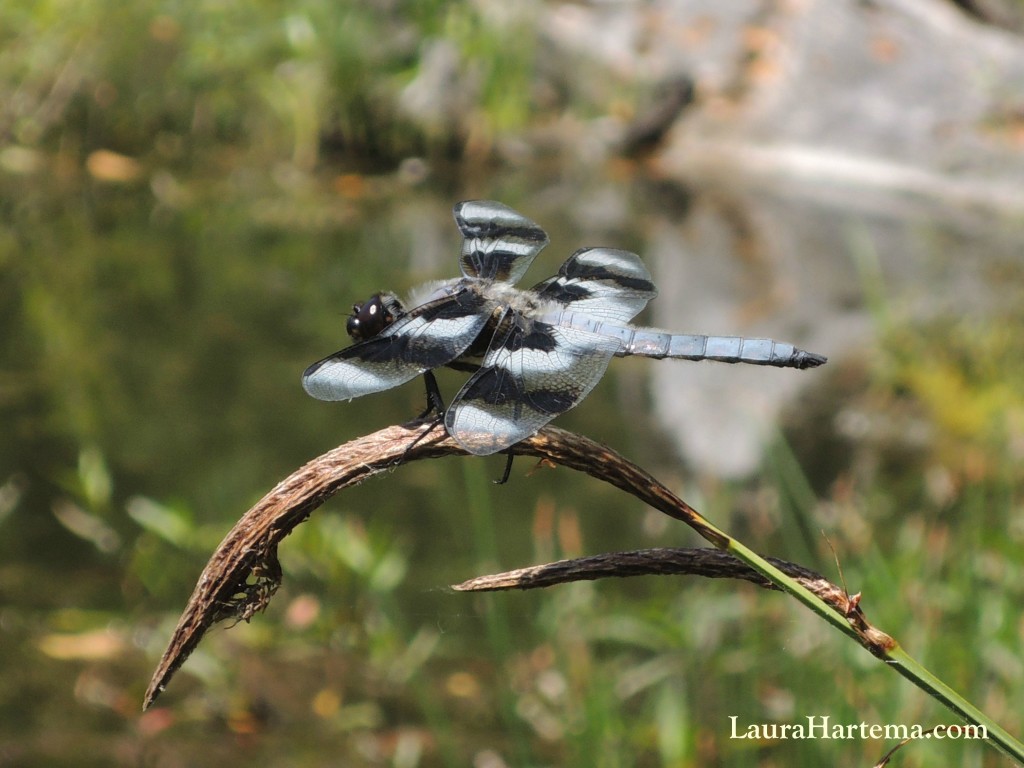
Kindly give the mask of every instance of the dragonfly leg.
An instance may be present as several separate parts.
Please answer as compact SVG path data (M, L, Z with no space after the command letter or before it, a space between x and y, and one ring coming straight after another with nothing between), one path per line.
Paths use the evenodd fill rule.
M514 454L510 451L506 453L507 458L503 474L502 474L501 478L491 481L495 484L502 485L508 481L512 467L514 458Z
M421 421L429 414L434 412L443 417L445 409L443 399L438 385L436 379L431 370L426 370L423 375L425 384L427 405L426 409L416 418Z
M398 459L392 465L396 467L404 464L410 451L415 447L434 429L443 422L443 411L436 417L424 423L422 420L433 408L428 408L417 420L406 425L408 427L419 426L423 424L423 429L420 433L406 448Z
M432 371L427 370L423 375L425 383L427 404L426 409L413 420L405 425L411 427L423 425L423 431L412 441L399 458L394 462L394 466L398 466L404 463L410 451L424 439L439 424L443 423L445 412L445 407L441 393ZM434 418L426 419L431 413L435 414Z

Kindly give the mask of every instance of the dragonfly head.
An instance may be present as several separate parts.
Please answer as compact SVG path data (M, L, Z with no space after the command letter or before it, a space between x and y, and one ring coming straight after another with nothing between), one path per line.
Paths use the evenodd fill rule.
M346 324L346 329L351 338L355 341L362 341L377 335L386 328L395 322L404 312L402 304L394 294L386 293L377 293L363 303L354 305Z

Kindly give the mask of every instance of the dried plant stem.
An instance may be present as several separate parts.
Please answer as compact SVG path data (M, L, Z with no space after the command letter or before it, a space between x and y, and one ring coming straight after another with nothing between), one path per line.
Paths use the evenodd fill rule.
M543 588L574 581L645 575L695 575L707 578L727 578L745 580L767 589L779 589L766 578L728 553L714 548L651 548L653 549L606 553L527 567L501 573L475 577L451 587L457 591L500 591L514 589L522 590ZM774 565L826 601L836 600L836 588L823 577L806 568L777 558L766 558Z
M509 449L517 455L528 455L587 473L638 498L667 515L686 523L719 550L649 550L645 553L620 553L582 561L544 565L466 582L455 589L527 588L570 580L647 572L683 572L715 577L740 578L787 592L968 722L987 728L990 741L1006 754L1024 765L1024 746L903 651L893 638L872 626L865 617L860 600L807 569L782 561L765 559L717 528L650 475L605 446L561 429L548 427ZM247 620L266 606L282 579L276 551L279 542L319 506L336 493L397 465L413 461L465 453L438 425L393 426L335 448L310 462L280 483L243 516L217 548L200 577L145 694L144 709L150 706L214 622L229 618Z

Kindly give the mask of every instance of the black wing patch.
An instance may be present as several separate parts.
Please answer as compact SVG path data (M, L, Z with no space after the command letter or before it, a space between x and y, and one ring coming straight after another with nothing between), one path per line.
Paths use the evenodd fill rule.
M464 237L460 262L462 273L466 276L515 283L522 277L535 257L548 244L548 236L538 225L502 203L491 201L463 201L454 206L454 216L458 227Z
M386 328L377 336L353 345L309 366L302 376L303 388L313 397L323 400L346 400L395 387L430 369L445 365L462 355L472 344L486 324L493 309L492 303L474 291L462 290L454 294L418 306Z
M602 377L610 360L621 345L616 340L575 328L558 326L528 319L515 312L508 312L503 324L508 326L506 332L497 334L478 371L470 379L454 399L446 414L446 427L455 440L471 454L486 455L500 451L533 434L557 416L578 404L592 389Z
M557 275L535 286L533 290L542 298L560 303L569 311L582 313L606 321L627 322L637 314L658 294L649 272L638 255L627 251L607 248L588 248L579 250L563 263Z

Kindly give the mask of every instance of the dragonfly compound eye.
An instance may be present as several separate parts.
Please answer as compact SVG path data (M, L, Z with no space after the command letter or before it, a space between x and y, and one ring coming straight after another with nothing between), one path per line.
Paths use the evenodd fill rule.
M362 304L353 305L353 311L346 324L346 329L348 333L354 340L359 341L375 336L394 321L394 317L386 310L380 294L376 294Z

